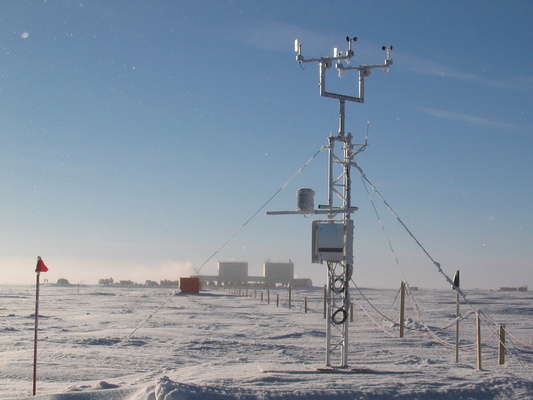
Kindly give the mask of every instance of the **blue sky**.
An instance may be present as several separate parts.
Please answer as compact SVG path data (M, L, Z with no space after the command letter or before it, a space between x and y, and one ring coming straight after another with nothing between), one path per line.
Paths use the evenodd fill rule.
M345 36L358 36L352 65L383 63L382 45L393 45L394 64L388 75L377 69L366 81L365 104L347 104L346 130L362 141L369 120L370 147L356 158L365 173L447 274L461 269L463 288L533 285L532 251L533 219L530 208L533 201L533 85L530 20L533 10L531 2L309 1L137 1L133 2L7 1L0 3L0 271L2 284L33 283L36 257L41 256L51 270L45 276L50 282L64 277L72 283L97 283L100 278L143 280L175 279L200 266L324 144L337 127L337 101L318 95L318 65L309 63L303 71L295 60L294 39L302 41L304 57L330 56L334 47L346 49ZM311 277L316 285L325 283L326 267L310 262L311 220L302 216L267 216L264 211L294 209L297 188L312 187L316 192L316 203L326 203L327 174L326 155L324 151L200 271L204 274L215 274L217 261L249 261L249 274L260 274L263 261L294 261L298 277ZM444 288L449 286L378 200L374 200L402 267L396 264L361 181L354 172L352 203L361 209L355 214L355 281L362 286L396 287L403 278L415 287ZM354 94L357 75L348 73L341 79L331 70L327 80L336 90Z

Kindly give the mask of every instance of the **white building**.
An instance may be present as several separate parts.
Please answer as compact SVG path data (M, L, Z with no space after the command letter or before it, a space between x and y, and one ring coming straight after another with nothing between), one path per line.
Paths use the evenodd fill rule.
M293 281L294 277L294 263L290 261L288 262L265 262L263 265L263 275L265 284L270 285L280 284L285 285L289 285Z
M312 281L307 278L296 279L294 276L294 263L289 260L289 262L272 262L268 261L263 264L263 276L250 276L248 272L248 262L237 262L233 261L222 262L218 262L218 275L213 275L209 276L205 275L197 276L203 284L232 285L257 284L261 285L274 286L279 285L288 286L290 283L296 287L312 287Z
M218 262L218 283L230 283L243 284L248 282L248 262Z

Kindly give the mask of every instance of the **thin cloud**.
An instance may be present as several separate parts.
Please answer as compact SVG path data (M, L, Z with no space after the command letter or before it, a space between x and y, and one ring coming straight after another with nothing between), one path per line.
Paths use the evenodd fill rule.
M458 113L449 111L430 108L424 107L420 107L419 110L424 113L430 115L440 118L463 122L470 124L488 127L497 129L512 130L517 129L517 126L513 124L505 123L494 121L481 117Z
M244 42L248 45L261 50L281 52L292 52L294 48L294 40L297 39L303 42L303 53L306 58L311 58L332 55L334 47L338 47L340 51L346 51L348 47L345 39L346 35L340 35L332 33L323 32L319 32L315 29L311 30L290 24L268 21L258 24L243 24L238 30L239 34ZM357 57L359 53L365 54L369 53L373 55L376 53L380 55L380 59L385 55L382 51L380 46L374 46L374 44L364 39L360 39L353 45Z
M517 88L518 87L524 89L529 90L533 88L533 77L531 76L523 75L519 74L515 74L511 76L514 80Z
M253 47L263 50L283 52L292 51L294 40L299 39L312 44L314 48L331 47L333 42L332 37L328 35L318 34L314 31L301 28L294 25L282 23L266 22L252 26L248 25L241 27L240 32L243 36L244 42ZM337 40L343 38L334 38Z
M431 61L415 56L407 55L404 53L400 53L397 58L398 60L397 64L402 64L407 67L411 71L427 75L437 76L469 82L502 89L513 89L522 88L522 85L518 85L514 83L506 82L499 80L487 78L483 76L474 73L458 71L436 62Z
M276 22L266 21L260 24L249 25L244 24L237 30L244 43L260 50L282 52L292 51L294 39L300 39L304 44L303 51L305 57L316 57L330 54L333 48L338 46L340 50L345 50L344 36L310 30L295 25ZM460 71L440 63L406 53L395 49L392 56L395 61L395 68L401 65L416 73L440 77L502 89L528 89L533 87L533 78L528 76L509 76L510 80L504 81L470 72ZM377 46L363 38L354 45L357 54L362 53L373 57L378 54L382 46Z

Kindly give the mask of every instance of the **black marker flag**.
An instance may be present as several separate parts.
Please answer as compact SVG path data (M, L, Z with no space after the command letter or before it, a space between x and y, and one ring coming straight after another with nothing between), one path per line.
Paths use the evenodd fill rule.
M453 280L453 284L452 289L455 289L460 287L460 277L459 270L457 270L454 276Z

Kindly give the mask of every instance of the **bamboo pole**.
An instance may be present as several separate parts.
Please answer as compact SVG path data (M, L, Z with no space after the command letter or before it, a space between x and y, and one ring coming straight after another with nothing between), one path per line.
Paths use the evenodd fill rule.
M38 328L39 306L39 300L40 278L40 273L48 271L48 269L42 260L41 257L37 257L37 263L35 271L36 273L36 291L35 314L35 321L34 344L34 353L33 376L33 395L36 395L37 369L37 355L38 333Z
M279 307L279 292L276 296L276 306Z
M326 319L327 317L327 289L326 285L324 285L323 294L323 318Z
M402 338L404 337L404 321L405 317L404 313L405 303L405 284L402 280L400 290L400 305L399 326L399 337Z
M307 297L308 296L304 297L304 311L306 314L308 310L308 306Z
M36 279L36 290L35 313L35 318L34 341L34 352L33 375L33 396L37 395L36 394L37 370L37 355L38 333L38 326L39 304L39 299L40 277L40 272L37 272Z
M291 308L292 292L292 286L290 283L288 288L289 302L289 308Z
M267 288L267 303L270 304L270 290L271 289Z
M499 365L503 365L505 362L505 345L506 341L505 334L505 325L500 325L499 328Z
M460 307L460 297L459 293L457 293L456 302L456 316L457 320L456 321L456 336L455 357L455 362L458 363L459 361L459 327Z
M479 312L476 312L476 317L477 345L477 369L480 370L482 369L481 358L481 331L480 316Z
M353 322L354 318L354 308L353 303L350 303L350 322Z

